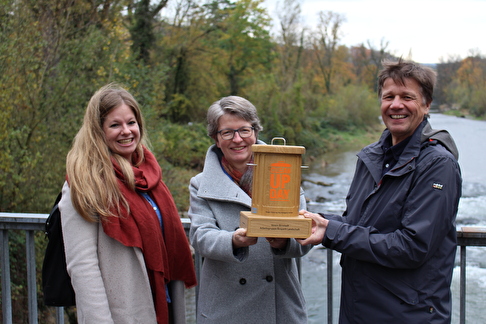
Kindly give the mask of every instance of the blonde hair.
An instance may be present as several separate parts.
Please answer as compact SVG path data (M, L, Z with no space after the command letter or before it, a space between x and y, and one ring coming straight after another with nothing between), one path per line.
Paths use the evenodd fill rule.
M130 162L125 158L111 151L107 145L103 128L104 119L111 111L124 103L132 109L140 129L140 141L136 149L139 158L135 165L139 165L144 161L143 147L148 145L144 128L144 122L137 102L129 92L115 83L110 83L97 91L89 101L85 114L83 124L74 139L72 147L67 156L66 163L66 169L71 192L71 198L73 205L83 218L92 222L111 216L118 216L113 213L114 207L119 213L121 204L129 210L128 205L119 188L111 159L113 157L120 166L128 187L134 190L135 186L134 174Z

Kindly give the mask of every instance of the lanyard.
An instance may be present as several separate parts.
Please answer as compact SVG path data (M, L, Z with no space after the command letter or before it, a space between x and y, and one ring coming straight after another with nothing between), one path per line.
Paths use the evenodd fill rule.
M160 210L154 200L145 192L139 192L150 204L153 208L159 220L160 225L162 230L162 235L164 235L164 228L162 216Z
M140 192L138 193L147 200L150 204L154 210L157 216L158 217L162 232L162 236L164 237L164 232L163 219L160 210L154 200L145 192ZM169 293L168 287L169 286L165 285L166 294L167 302L170 303L171 303L171 299Z

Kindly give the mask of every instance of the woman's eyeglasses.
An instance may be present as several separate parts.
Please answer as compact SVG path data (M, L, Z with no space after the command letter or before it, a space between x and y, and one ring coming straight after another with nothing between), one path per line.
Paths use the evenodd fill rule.
M244 126L245 127L241 127L238 129L223 129L217 132L221 137L224 140L232 140L234 137L236 132L238 132L239 136L242 138L247 138L253 135L254 127Z

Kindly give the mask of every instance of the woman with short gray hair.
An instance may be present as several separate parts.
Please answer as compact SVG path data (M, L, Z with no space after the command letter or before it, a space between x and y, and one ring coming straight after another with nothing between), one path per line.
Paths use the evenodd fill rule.
M297 243L295 239L281 238L266 239L246 236L246 229L239 228L240 211L250 211L252 195L251 191L252 169L249 165L253 161L252 144L265 144L258 140L258 134L262 129L255 106L246 99L236 96L229 96L214 102L210 107L207 114L208 134L216 142L208 149L203 172L192 178L190 184L190 203L189 216L191 220L190 240L192 245L204 259L199 280L199 291L197 309L197 323L225 324L233 322L242 323L307 323L307 318L305 302L298 277L298 272L295 258L305 255L310 249ZM300 207L305 209L305 199L301 190Z

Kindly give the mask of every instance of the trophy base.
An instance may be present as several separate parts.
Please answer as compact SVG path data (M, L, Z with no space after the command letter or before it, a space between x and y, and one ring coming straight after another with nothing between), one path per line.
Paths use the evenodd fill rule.
M299 215L294 217L267 216L263 216L246 211L240 211L240 228L247 228L247 236L252 237L263 237L286 238L308 238L311 234L312 220Z

